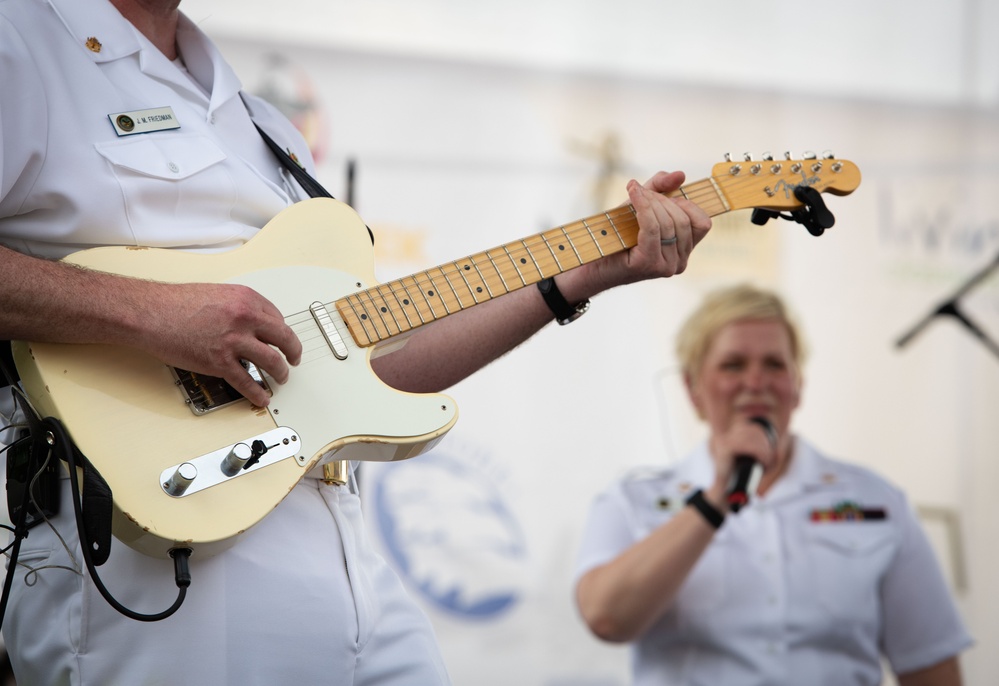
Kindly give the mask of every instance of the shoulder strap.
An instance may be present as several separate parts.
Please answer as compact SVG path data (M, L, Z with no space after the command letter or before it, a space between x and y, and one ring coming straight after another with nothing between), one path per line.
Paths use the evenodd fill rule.
M295 178L310 197L333 197L322 185L306 172L302 165L276 143L261 127L254 122L255 126L267 145L285 167ZM374 235L370 228L366 225L372 245L374 243Z
M308 194L312 197L333 197L323 186L310 175L305 170L290 154L279 146L256 122L255 125L267 145Z
M11 345L11 341L7 340L0 340L0 389L15 384L19 381L18 372L13 360Z

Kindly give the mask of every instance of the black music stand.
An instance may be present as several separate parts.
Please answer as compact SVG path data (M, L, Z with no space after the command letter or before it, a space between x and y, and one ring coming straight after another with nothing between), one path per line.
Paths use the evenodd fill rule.
M994 354L999 358L999 346L975 323L962 312L959 301L961 297L971 290L990 275L999 265L999 254L995 259L965 282L956 292L920 321L910 330L896 341L896 347L901 348L906 345L932 321L939 316L950 316L957 320L973 335Z

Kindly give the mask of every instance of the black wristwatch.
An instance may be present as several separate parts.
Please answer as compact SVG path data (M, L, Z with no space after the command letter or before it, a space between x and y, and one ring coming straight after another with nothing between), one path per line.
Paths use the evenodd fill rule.
M553 278L545 278L538 282L538 287L545 302L554 314L559 325L566 325L579 318L589 309L590 301L587 299L574 306L570 305L559 290Z
M686 504L695 508L712 527L716 529L720 528L723 523L726 515L706 500L702 489L698 489L686 500Z

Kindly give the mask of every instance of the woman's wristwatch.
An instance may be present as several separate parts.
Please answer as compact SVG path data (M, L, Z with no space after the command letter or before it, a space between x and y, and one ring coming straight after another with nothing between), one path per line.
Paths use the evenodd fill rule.
M686 501L687 505L694 507L714 529L720 528L723 523L726 515L708 502L704 495L703 489L697 489Z

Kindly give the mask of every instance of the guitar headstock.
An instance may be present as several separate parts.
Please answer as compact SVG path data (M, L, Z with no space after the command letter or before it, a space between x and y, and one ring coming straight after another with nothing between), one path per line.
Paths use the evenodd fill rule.
M795 195L795 187L808 186L819 192L828 192L839 196L851 194L860 185L861 173L854 163L833 157L831 153L824 153L820 159L813 153L807 153L800 159L791 159L790 153L786 153L784 160L776 160L768 154L755 162L748 153L743 161L734 161L726 154L726 161L715 165L712 169L712 180L719 188L728 204L727 210L759 208L777 211L787 211L799 209L804 205Z

